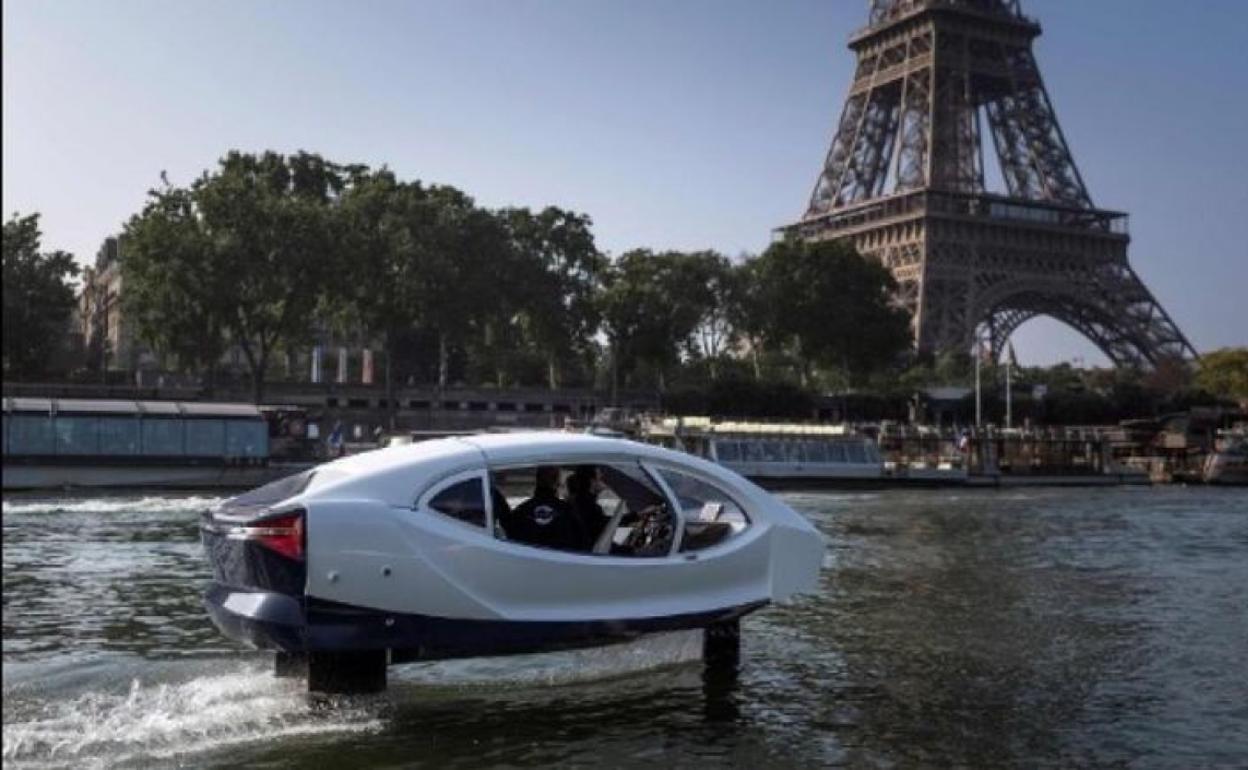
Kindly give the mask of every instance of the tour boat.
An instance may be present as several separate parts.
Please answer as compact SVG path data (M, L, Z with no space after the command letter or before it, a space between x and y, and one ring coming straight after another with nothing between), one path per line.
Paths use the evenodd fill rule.
M306 672L310 691L355 692L383 689L388 662L540 652L606 644L657 632L707 628L705 654L735 656L738 621L745 614L815 587L823 556L823 538L805 518L736 473L696 457L632 441L555 432L527 432L430 440L346 457L232 499L203 514L201 532L214 575L205 600L212 619L225 635L258 648L278 651L278 672ZM543 524L576 521L581 541L558 542L543 535ZM592 476L593 492L579 510L553 490L585 487ZM557 485L539 494L538 480Z
M230 487L244 489L284 475L270 460L269 429L264 414L251 404L31 398L3 398L3 490L120 487Z
M877 444L871 437L858 434L844 426L738 422L716 422L704 417L665 418L645 426L642 433L646 441L703 457L764 486L773 488L827 483L834 484L879 484L886 472Z
M1242 429L1236 430L1222 430L1218 432L1214 449L1207 457L1203 472L1205 482L1214 485L1230 485L1243 486L1248 485L1248 432Z

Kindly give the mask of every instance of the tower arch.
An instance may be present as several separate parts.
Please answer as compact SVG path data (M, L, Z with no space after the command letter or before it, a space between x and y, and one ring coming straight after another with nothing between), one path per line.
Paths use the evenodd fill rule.
M980 322L1015 328L1034 315L1050 315L1082 332L1119 365L1150 365L1170 356L1195 357L1194 349L1128 263L1128 215L1095 207L1059 124L1032 49L1041 25L1024 13L1019 0L870 0L868 25L850 38L858 62L832 144L801 221L779 229L792 238L849 240L865 256L888 266L901 288L897 301L913 312L915 347L934 353L969 349ZM984 152L994 152L1005 190L986 189ZM1008 335L993 340L999 351Z

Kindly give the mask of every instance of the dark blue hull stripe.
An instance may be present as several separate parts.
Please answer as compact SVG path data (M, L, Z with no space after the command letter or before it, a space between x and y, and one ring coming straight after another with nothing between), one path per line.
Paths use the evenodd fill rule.
M303 602L289 595L231 589L214 583L204 598L211 618L227 637L264 649L277 649L289 652L391 650L393 662L544 652L601 645L630 640L646 634L700 628L714 623L734 620L767 604L762 601L697 613L615 620L575 621L526 621L457 619L404 613L389 613L311 598Z

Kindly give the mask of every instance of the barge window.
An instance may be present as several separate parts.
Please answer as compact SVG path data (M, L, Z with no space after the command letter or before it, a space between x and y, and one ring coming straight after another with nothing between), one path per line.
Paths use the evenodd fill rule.
M94 417L74 416L57 416L55 420L56 442L56 454L61 455L95 455L99 453L99 431L98 418Z
M431 509L449 517L484 528L486 524L486 515L481 478L475 477L452 484L435 495L428 504Z
M198 419L186 421L185 430L185 440L186 454L191 456L214 457L222 457L225 441L225 421L217 419Z
M225 423L225 455L232 457L265 457L268 453L268 438L264 423L257 421L240 421L236 420Z
M132 417L125 418L109 417L102 417L99 423L99 433L100 453L106 455L136 455L139 451L139 421Z
M16 455L51 455L54 451L54 435L52 419L45 415L35 416L18 414L10 417L9 434L9 453Z
M142 449L144 455L181 455L183 447L183 422L176 419L144 419L142 427Z
M715 441L717 459L722 462L738 462L740 458L740 453L738 443L734 441Z

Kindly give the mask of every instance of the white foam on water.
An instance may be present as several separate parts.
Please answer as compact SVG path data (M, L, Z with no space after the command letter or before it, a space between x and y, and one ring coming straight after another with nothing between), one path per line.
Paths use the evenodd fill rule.
M138 498L134 497L75 498L32 500L4 500L1 508L3 515L75 513L147 513L151 512L168 513L201 511L215 506L225 498L218 497L168 497L155 496Z
M96 692L50 702L30 714L11 720L7 712L3 729L3 759L5 767L110 767L149 760L181 757L262 740L266 742L299 736L376 731L383 725L375 710L358 707L311 708L301 679L276 679L268 671L247 670L227 674L199 677L188 682L145 684L136 678L126 692L104 693Z
M491 658L481 658L417 664L391 668L391 683L465 687L498 686L520 687L573 684L628 675L649 669L699 661L702 654L702 630L693 630L649 635L630 642L564 652Z

